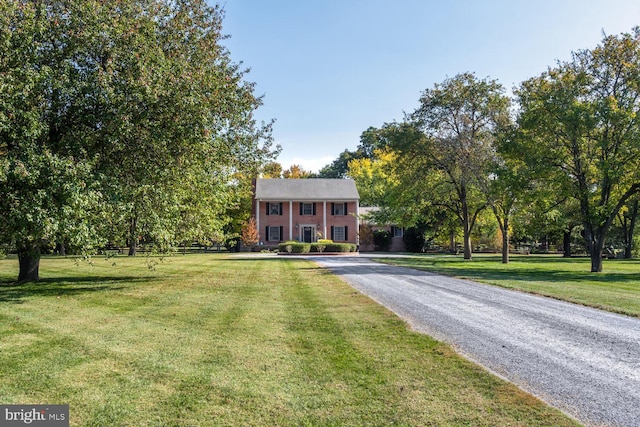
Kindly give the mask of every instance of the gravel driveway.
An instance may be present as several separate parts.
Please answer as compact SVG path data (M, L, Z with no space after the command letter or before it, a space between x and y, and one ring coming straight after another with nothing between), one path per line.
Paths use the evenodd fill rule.
M310 258L341 276L352 286L394 312L409 323L413 328L450 344L460 353L567 413L587 425L640 426L640 319L622 316L546 298L420 271L376 263L364 257L316 257Z

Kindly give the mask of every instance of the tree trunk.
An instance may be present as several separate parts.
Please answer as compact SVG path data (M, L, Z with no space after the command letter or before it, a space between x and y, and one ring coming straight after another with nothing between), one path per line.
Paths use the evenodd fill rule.
M604 236L598 236L593 239L593 243L591 246L591 251L590 255L591 263L591 272L602 272L603 268L603 260L602 253L604 245Z
M56 246L56 252L61 256L66 256L66 246L64 242L60 243L59 242Z
M464 233L464 260L468 260L472 259L471 235L470 231L468 227L468 218L465 222Z
M571 230L565 230L563 233L563 257L566 258L570 258L571 256Z
M509 226L509 219L505 217L503 226L500 228L504 228L501 230L502 236L502 264L509 264L509 232L508 234Z
M41 254L39 246L35 245L27 248L21 248L18 250L19 268L19 274L18 281L19 283L39 281L39 266Z
M456 251L455 237L455 233L452 229L450 232L450 237L449 241L450 247L450 251L452 254L457 252Z
M541 251L543 252L547 252L548 250L548 238L547 234L544 234L542 238L541 247Z
M467 204L466 199L462 199L462 215L463 235L464 257L465 260L472 260L471 234L471 225L470 221L468 208Z
M135 256L137 251L138 238L137 233L137 217L133 217L130 222L129 237L129 249L128 256Z
M630 218L630 223L625 238L626 242L625 243L624 259L632 259L633 242L633 238L636 220L638 215L639 202L636 198L633 203Z
M599 252L592 252L591 255L591 272L602 272L603 268L603 264L602 253L601 251Z

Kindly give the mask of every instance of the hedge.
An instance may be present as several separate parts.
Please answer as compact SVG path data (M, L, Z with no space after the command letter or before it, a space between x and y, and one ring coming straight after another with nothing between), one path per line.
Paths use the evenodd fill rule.
M309 253L311 245L310 243L306 243L291 241L287 241L279 244L278 251L281 253Z
M279 253L307 253L314 252L312 253L328 252L339 253L356 252L356 245L351 243L321 243L317 242L313 243L306 243L289 241L287 242L280 243L278 249Z
M325 248L324 252L355 252L356 250L356 246L355 244L347 243L329 243L331 244L326 244L326 248Z

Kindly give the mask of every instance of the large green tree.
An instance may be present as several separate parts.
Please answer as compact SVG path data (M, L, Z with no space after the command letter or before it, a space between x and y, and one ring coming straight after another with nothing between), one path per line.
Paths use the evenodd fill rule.
M606 36L596 48L574 53L571 61L559 64L541 75L524 82L517 92L521 108L519 123L525 137L519 150L531 169L536 171L540 180L554 182L561 187L563 194L578 201L585 239L591 258L591 272L602 272L602 253L607 234L620 209L640 190L640 29L636 28L630 33L617 36Z
M62 238L74 241L80 249L89 249L96 241L96 234L90 225L100 194L91 179L95 161L86 148L93 147L100 132L99 123L94 117L100 106L91 89L95 82L87 65L82 59L87 57L87 47L81 39L97 37L100 29L81 27L92 13L89 3L70 5L60 2L5 1L0 3L0 172L0 242L17 250L20 264L19 281L37 280L41 248L45 241Z
M526 169L521 162L513 161L510 159L501 159L493 164L488 180L479 180L481 184L481 189L498 223L501 236L501 243L502 263L508 263L509 259L511 224L512 218L523 198L523 194L528 190L529 179Z
M199 0L54 1L8 0L0 3L0 216L0 243L16 248L20 261L19 281L38 280L39 257L43 247L57 240L71 243L87 253L107 239L127 238L135 250L140 235L150 242L167 246L183 240L219 237L230 220L228 212L239 207L251 188L236 177L251 176L273 157L269 124L256 124L252 114L262 101L253 94L253 85L244 81L245 72L230 60L228 51L222 46L222 11Z
M490 179L490 166L496 162L495 140L498 130L508 123L509 99L504 95L502 86L494 80L476 78L472 73L464 73L448 79L423 92L418 109L408 117L410 124L421 134L412 138L398 138L391 147L399 154L399 164L404 165L404 172L396 174L405 178L405 186L420 198L432 199L432 204L441 206L456 215L463 230L464 259L472 259L471 233L478 215L488 204L481 190L489 185L479 183ZM423 186L422 191L415 191L416 186Z

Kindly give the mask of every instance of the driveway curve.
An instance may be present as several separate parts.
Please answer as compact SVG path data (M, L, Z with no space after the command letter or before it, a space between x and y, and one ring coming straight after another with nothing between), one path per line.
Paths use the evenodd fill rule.
M618 315L552 299L416 270L376 263L364 257L310 257L315 261L340 276L350 285L396 313L418 331L426 333L453 346L458 352L563 411L586 425L599 426L640 426L640 319Z

